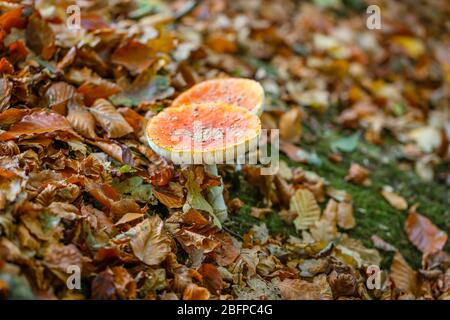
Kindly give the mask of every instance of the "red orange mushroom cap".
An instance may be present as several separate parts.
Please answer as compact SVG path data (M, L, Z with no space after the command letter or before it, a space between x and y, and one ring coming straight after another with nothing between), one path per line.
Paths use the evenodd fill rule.
M176 107L185 104L215 102L221 102L242 107L259 116L262 112L264 101L264 91L261 85L254 80L242 78L220 78L218 79L208 80L197 84L181 94L173 101L172 106Z
M204 162L205 158L214 158L213 163L221 163L230 152L236 153L237 148L248 150L249 145L258 139L261 129L261 124L258 117L243 108L220 102L189 104L168 108L158 114L149 121L146 131L149 144L155 152L177 163L185 163L193 161L193 157L201 157L201 163L212 164L210 160Z

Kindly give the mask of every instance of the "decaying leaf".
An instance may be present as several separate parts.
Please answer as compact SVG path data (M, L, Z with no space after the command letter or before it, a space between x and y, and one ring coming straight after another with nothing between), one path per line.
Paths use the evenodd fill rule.
M393 259L390 271L390 276L395 286L404 291L408 293L416 294L418 287L418 279L417 272L412 269L402 256L400 252L396 252Z
M159 216L155 215L145 220L127 232L133 234L130 243L134 253L140 260L149 265L157 265L163 261L171 251L171 241L163 228L164 224Z
M294 224L297 230L306 230L316 222L320 219L320 209L317 203L313 194L309 190L305 189L300 189L295 192L291 199L290 206L290 210L298 214L297 218L294 220Z

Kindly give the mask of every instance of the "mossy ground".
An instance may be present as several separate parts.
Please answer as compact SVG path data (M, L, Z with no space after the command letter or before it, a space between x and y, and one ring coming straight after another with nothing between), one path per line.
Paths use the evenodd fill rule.
M331 152L330 144L338 138L347 135L351 132L336 131L330 124L329 115L323 115L319 120L321 133L315 132L304 123L304 139L301 146L308 151L317 153L321 164L312 166L301 164L291 161L281 153L281 159L285 160L291 168L298 166L315 172L326 179L328 185L338 189L344 189L352 195L357 224L355 228L347 232L351 236L360 240L368 247L373 247L371 239L372 235L377 235L386 241L397 247L411 265L415 268L421 267L421 254L409 241L404 230L404 223L408 213L391 207L379 193L383 186L390 185L407 200L409 205L419 203L418 211L429 219L441 229L450 235L450 189L446 186L437 182L424 182L417 175L411 162L410 169L400 169L399 164L402 160L399 156L399 146L389 136L385 137L385 145L377 146L360 141L356 149L349 153L343 153L343 161L338 164L331 162L328 157ZM231 192L231 196L237 196L246 203L238 213L231 216L230 228L237 233L242 234L254 224L262 222L251 216L250 211L252 206L262 206L262 195L253 187L249 185L241 178L237 177L240 183L234 183L234 188ZM370 177L372 184L367 187L353 184L344 180L351 162L355 162L370 169ZM275 211L264 220L271 234L296 234L295 229L283 223ZM383 259L382 267L387 269L390 265L393 253L382 252ZM447 243L446 250L450 249Z

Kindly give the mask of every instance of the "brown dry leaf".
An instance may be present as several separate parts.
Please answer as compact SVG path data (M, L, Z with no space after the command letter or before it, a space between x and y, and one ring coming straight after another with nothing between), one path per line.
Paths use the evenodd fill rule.
M397 251L393 259L390 271L390 276L393 282L397 288L399 288L405 292L415 294L417 290L418 286L418 281L417 272L413 270L405 260L401 254L401 253Z
M95 130L96 124L94 116L90 113L86 107L84 107L78 99L74 99L76 100L70 102L68 106L68 113L67 118L74 130L75 130L83 136L87 138L96 139L97 137Z
M14 108L10 108L0 113L0 127L1 127L13 124L19 121L26 115L29 113L29 110L20 109ZM0 96L2 96L1 91L0 92Z
M321 212L320 209L312 192L306 189L298 189L292 197L290 203L290 211L296 212L299 215L294 219L294 224L297 230L307 230L311 226L312 226L319 220Z
M363 184L367 179L369 175L369 171L367 169L360 165L356 163L352 163L350 167L346 177L345 176L345 180L352 182L356 184Z
M169 189L163 188L153 188L152 192L159 201L169 208L181 208L183 205L185 201L184 197L181 197L174 192Z
M222 288L223 282L222 276L217 267L212 264L207 263L203 263L205 264L202 264L198 271L203 277L203 282L208 290L214 294L218 294Z
M151 48L139 42L129 39L126 44L116 49L116 51L112 54L111 59L112 62L126 67L130 71L134 74L138 74L143 72L146 69L156 60L155 57L154 50Z
M448 239L448 237L446 233L438 228L427 218L415 212L410 212L407 219L405 223L405 230L408 236L408 238L423 254L427 255L443 249Z
M214 251L209 254L216 262L219 265L225 267L230 265L239 257L240 253L240 248L236 245L233 237L227 233L221 232L215 235L214 239L220 243L219 247L216 247Z
M330 224L335 225L336 225L337 221L338 205L338 201L337 203L334 199L329 199L329 200L325 208L321 218L322 219L329 222Z
M58 131L68 132L74 134L70 125L66 118L56 113L51 113L47 111L37 111L29 115L24 116L21 121L11 126L9 130L0 134L0 141L4 141L18 138L24 135L34 135L39 134L52 133Z
M36 10L29 18L26 31L26 38L27 46L44 59L49 60L53 55L56 49L55 42L55 38L54 34L52 30L46 22L42 19Z
M385 190L382 190L381 193L382 195L389 204L393 207L399 210L405 210L409 207L405 199L398 194L397 193Z
M84 101L86 105L90 106L98 99L102 99L107 98L117 93L121 92L121 87L114 83L101 78L97 76L96 77L92 77L83 83L77 90L77 92L84 95Z
M121 147L120 145L110 142L96 141L92 143L92 144L96 146L102 150L104 152L114 159L122 163L125 163L124 158L124 151Z
M67 273L68 268L73 265L81 267L82 263L82 255L76 246L72 244L66 246L58 244L53 244L48 247L44 256L44 260L46 264L49 268L55 269L63 273Z
M191 283L185 289L183 293L183 300L207 300L210 298L210 294L208 290L206 288L198 286L198 285Z
M118 225L129 223L133 221L139 220L145 216L145 214L141 213L126 213L115 223L116 227Z
M110 138L118 138L133 132L133 129L123 117L110 102L104 99L97 99L93 105L89 110L93 115L97 121L107 133Z
M287 300L328 300L329 296L322 293L324 292L321 287L319 287L320 282L318 283L312 283L304 280L298 279L286 279L281 282L278 285L282 297Z
M344 229L350 229L356 226L356 222L353 213L353 206L351 203L345 202L339 202L337 206L337 222L338 226Z
M197 250L202 250L202 252L207 253L211 252L220 245L219 241L215 240L213 236L206 236L199 233L195 232L185 229L181 229L176 235L176 239L180 242L186 252L191 253Z
M159 216L155 215L146 220L129 230L129 232L134 234L134 236L130 241L131 248L132 248L135 255L142 261L148 265L156 265L162 262L168 255L171 251L171 240L163 228L164 224Z
M279 128L280 138L285 141L295 143L299 142L301 135L301 113L300 108L292 108L281 116L280 119Z
M74 96L75 92L75 88L65 82L56 82L50 86L46 92L46 97L50 108L54 111L65 116L66 112L66 108L69 101Z

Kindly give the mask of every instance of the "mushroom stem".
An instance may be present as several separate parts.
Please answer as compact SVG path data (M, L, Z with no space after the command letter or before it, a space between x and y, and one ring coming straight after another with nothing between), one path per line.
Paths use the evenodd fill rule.
M227 207L224 200L223 193L223 182L221 178L218 173L217 167L214 163L213 165L205 165L205 170L210 174L215 176L219 176L221 181L221 186L211 187L209 190L208 196L208 200L213 208L215 214L220 221L223 222L228 219Z

